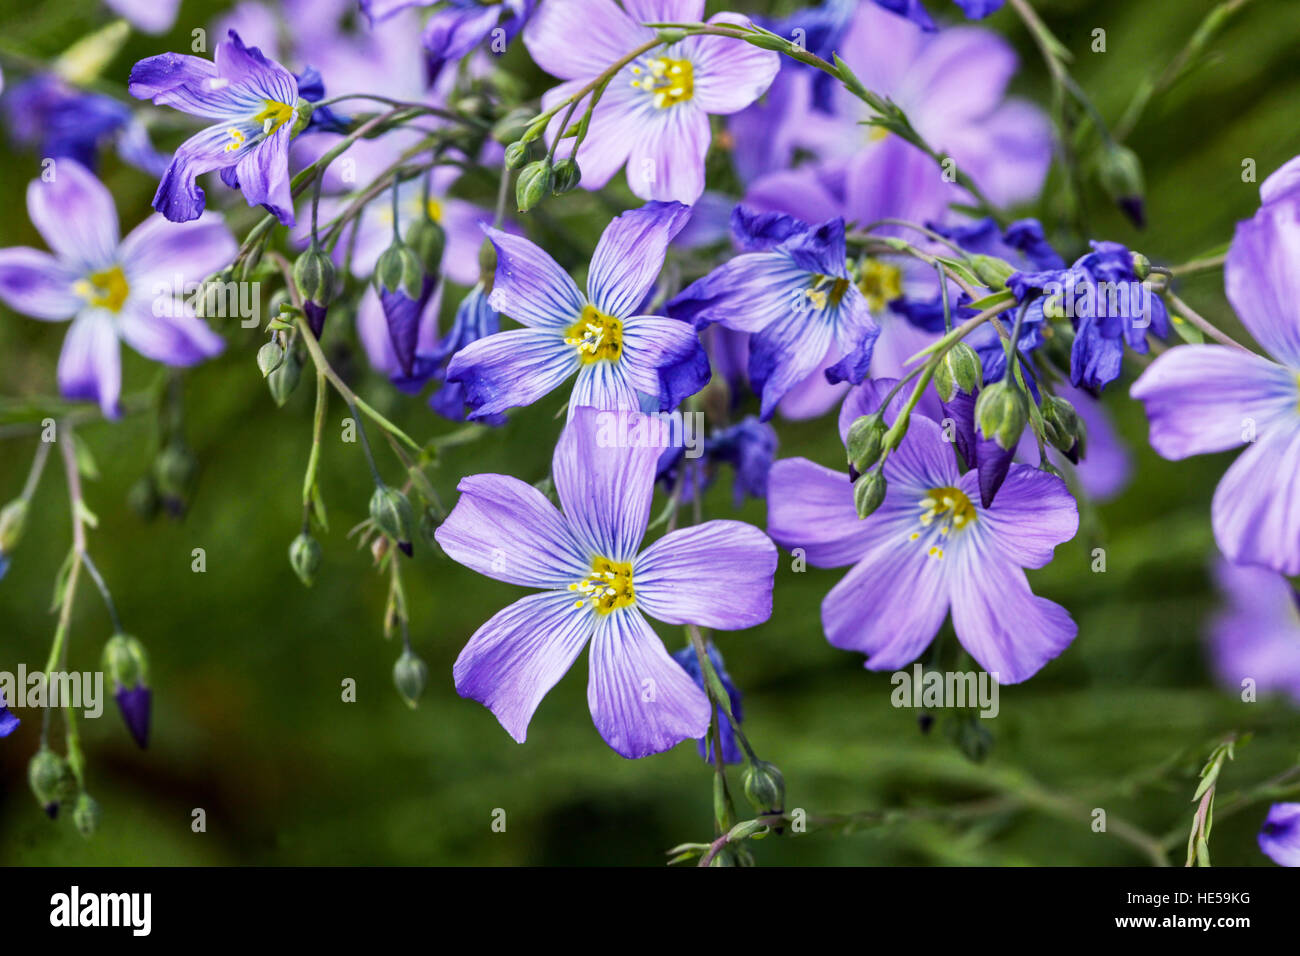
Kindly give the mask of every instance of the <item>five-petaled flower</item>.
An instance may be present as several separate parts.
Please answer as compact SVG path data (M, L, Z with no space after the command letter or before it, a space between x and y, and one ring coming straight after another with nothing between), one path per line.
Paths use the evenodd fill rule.
M671 532L641 551L649 519L657 459L667 443L667 430L659 419L634 412L602 412L587 407L577 409L556 446L552 475L563 514L538 490L517 478L493 474L466 477L458 486L462 496L435 536L448 556L478 572L504 582L542 589L501 610L475 633L454 664L456 691L487 706L516 741L522 742L536 706L590 643L588 702L597 728L608 744L626 758L642 757L705 735L711 716L707 695L671 657L643 615L671 624L736 630L757 625L770 617L777 552L768 537L749 524L720 519Z
M205 205L205 193L196 183L198 175L218 170L227 186L241 190L250 205L263 205L287 226L295 223L289 177L288 148L304 104L299 97L298 81L286 68L264 56L257 47L247 47L233 29L228 38L217 45L213 62L190 55L166 53L141 60L132 68L129 87L130 94L217 122L182 143L158 186L152 206L176 223L197 219Z
M447 382L462 384L471 419L483 419L537 401L577 373L569 410L585 405L601 409L641 409L641 395L650 397L661 411L673 410L684 398L702 389L711 376L707 357L692 326L669 318L643 314L671 240L689 217L689 208L678 203L652 202L618 216L606 228L592 256L585 296L548 253L527 239L484 227L497 252L495 279L489 302L492 308L528 327L486 336L463 347L447 366Z
M203 279L233 259L238 246L219 216L207 212L190 223L176 224L154 214L120 241L116 208L107 187L76 162L66 158L55 163L52 181L32 180L27 191L29 217L54 254L26 247L0 249L0 299L16 312L47 321L73 319L58 365L59 386L64 397L97 401L107 417L118 417L121 380L119 338L150 359L174 366L189 366L220 353L224 341L194 314L193 291Z
M1044 567L1051 559L1056 546L1072 538L1078 529L1078 510L1062 479L1027 465L1013 463L993 508L981 506L976 471L960 472L939 423L913 412L905 439L884 464L889 489L881 506L864 521L856 516L852 486L842 474L801 458L777 461L769 479L769 533L779 545L804 548L808 562L821 567L855 566L822 601L822 622L831 645L868 654L867 669L892 671L916 659L932 640L951 608L956 636L973 658L1002 684L1027 680L1072 641L1078 629L1063 607L1033 594L1022 569ZM859 416L878 410L895 381L884 379L865 383L852 391L840 412L841 436ZM885 413L892 423L903 400L897 396Z

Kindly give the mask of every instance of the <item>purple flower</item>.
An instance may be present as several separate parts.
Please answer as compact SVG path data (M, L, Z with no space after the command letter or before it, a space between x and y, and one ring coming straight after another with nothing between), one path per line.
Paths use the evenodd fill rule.
M724 689L727 693L732 716L736 723L742 722L742 696L727 672L721 654L710 640L706 645L706 651ZM735 727L720 710L718 727L724 763L739 763L745 758L736 740ZM706 688L704 675L694 648L689 645L671 655L702 690ZM698 740L698 749L701 757L708 763L714 762L711 732Z
M1047 565L1055 547L1073 537L1078 528L1078 511L1061 478L1025 465L1012 465L994 508L979 504L977 472L959 473L950 444L935 421L914 413L905 439L884 465L889 488L881 508L864 520L857 518L852 487L843 474L802 459L785 459L774 464L769 482L769 533L781 546L803 548L809 563L820 567L855 566L822 601L822 620L827 640L834 646L867 654L866 668L891 671L916 659L935 636L951 608L956 636L973 658L1002 684L1026 680L1065 649L1077 634L1076 626L1063 607L1033 594L1022 569ZM855 388L840 415L841 436L861 411L879 408L893 381L876 380ZM891 420L902 401L899 397L885 415Z
M471 419L481 419L537 401L577 373L569 410L584 405L602 409L640 409L642 394L654 400L661 410L675 409L682 399L702 389L710 377L708 360L692 326L675 320L641 313L665 259L668 244L689 216L689 208L678 203L652 202L618 216L606 228L593 254L585 296L555 261L530 240L485 227L498 255L495 279L489 302L492 308L528 327L494 334L470 343L451 360L446 380L463 385Z
M704 442L701 457L691 459L686 457L685 448L674 447L664 450L657 466L657 478L669 493L673 493L678 482L684 483L678 496L681 501L688 502L714 482L720 464L726 464L734 468L733 503L738 509L746 496L760 499L765 498L770 470L775 457L778 441L773 427L750 416L740 422L718 431Z
M442 284L426 279L421 298L412 301L399 290L380 294L369 284L357 311L357 327L358 335L372 367L389 377L396 387L409 394L417 394L437 371L436 363L428 359L438 347L438 322L442 298Z
M920 0L872 0L875 4L881 8L906 18L927 31L934 31L938 29ZM969 19L983 19L1002 7L1004 0L952 0Z
M129 87L130 94L218 122L185 141L178 149L156 192L152 206L172 221L183 222L197 218L204 208L205 194L195 181L203 173L219 170L226 185L242 190L249 205L263 205L287 226L294 224L287 151L300 112L298 83L293 74L279 64L265 57L257 47L246 47L234 30L216 48L214 62L190 55L168 53L141 60L132 69Z
M13 733L21 722L7 707L2 693L0 693L0 738L6 737Z
M1215 577L1227 604L1212 620L1209 629L1211 659L1216 673L1225 688L1240 694L1245 680L1250 679L1259 693L1284 693L1296 706L1300 705L1300 601L1294 588L1283 576L1267 569L1236 564L1220 559L1215 566Z
M483 284L479 283L474 286L459 305L451 328L429 357L435 368L435 375L445 380L444 384L430 395L429 406L440 415L453 421L463 421L466 417L466 396L463 384L445 382L446 370L451 359L469 344L499 332L500 316L490 305ZM488 418L487 423L496 424L504 420Z
M769 419L784 396L819 367L827 364L824 375L831 384L843 381L860 382L866 375L879 328L869 313L867 301L848 272L843 219L832 219L814 226L783 214L753 213L739 206L733 215L733 231L746 237L745 248L753 250L737 256L682 291L669 305L670 313L699 327L716 322L731 330L751 333L748 373L751 385L761 396L763 421Z
M1258 841L1261 851L1280 866L1295 867L1300 866L1300 803L1277 803L1272 805L1258 836Z
M446 64L460 60L490 37L494 38L491 52L502 53L532 14L537 0L445 0L441 4L436 0L361 0L361 9L373 23L383 20L402 10L415 6L428 6L438 3L438 7L425 25L421 40L427 52L426 75L430 83L435 81ZM494 37L500 27L501 49L497 48Z
M764 93L780 67L780 56L736 39L714 36L693 36L639 56L613 77L593 113L589 134L577 153L584 189L600 189L625 165L629 187L639 198L694 203L704 190L704 160L711 141L709 114L736 114ZM548 109L584 87L615 62L656 35L645 22L698 21L703 18L704 0L625 0L622 8L610 0L546 0L524 31L524 42L539 67L566 81L543 96L542 105ZM725 13L714 16L709 23L749 23L745 18ZM560 134L560 115L547 131L549 140Z
M224 342L193 312L193 292L200 282L232 259L238 247L219 216L206 213L190 224L178 225L153 215L120 241L117 215L111 195L99 180L71 159L57 160L52 181L35 180L28 186L27 203L30 218L54 254L22 246L0 250L0 299L16 312L47 321L73 320L58 365L59 386L64 397L97 401L107 417L118 417L121 380L119 338L146 357L173 366L190 366L221 352Z
M106 5L126 19L134 26L145 33L158 34L167 32L175 22L181 0L105 0Z
M152 700L151 689L141 683L132 688L120 685L116 688L114 696L128 730L133 739L141 749L147 749L151 719L151 706Z
M523 743L531 717L541 700L590 642L588 700L597 729L613 749L629 759L660 752L684 740L704 737L711 719L707 696L671 657L643 615L671 624L736 630L757 625L770 617L776 550L765 534L748 524L717 520L672 532L640 551L650 512L656 461L666 442L661 421L632 412L603 412L581 407L574 413L555 449L552 475L563 514L532 486L510 476L488 474L464 478L456 507L436 532L437 542L451 558L480 573L508 583L539 589L496 614L474 634L453 667L457 693L487 705L514 739Z
M1286 201L1300 202L1300 155L1285 164L1268 177L1261 186L1261 200L1263 204Z
M1160 355L1132 386L1130 395L1143 402L1150 422L1150 443L1158 454L1171 460L1247 446L1219 483L1212 504L1212 522L1218 547L1231 562L1266 566L1286 575L1300 574L1300 509L1293 506L1300 496L1300 276L1293 264L1300 259L1300 205L1271 203L1237 228L1224 268L1227 295L1243 325L1276 361L1248 351L1220 345L1180 345Z

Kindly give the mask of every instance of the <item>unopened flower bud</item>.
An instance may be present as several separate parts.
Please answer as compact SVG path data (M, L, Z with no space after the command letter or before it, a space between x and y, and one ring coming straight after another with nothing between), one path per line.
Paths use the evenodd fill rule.
M25 525L29 507L28 500L24 498L17 498L5 505L0 511L0 554L11 554L21 539Z
M939 396L946 402L951 400L957 390L969 394L982 385L982 363L973 348L959 341L949 349L936 367L933 380Z
M377 528L397 542L404 552L409 554L415 533L415 519L409 499L399 490L386 486L380 486L375 489L370 502L370 515Z
M380 255L375 268L373 280L376 290L382 294L387 292L402 291L412 300L420 299L425 274L423 266L419 258L409 246L400 240L396 240Z
M534 111L527 107L520 107L512 110L498 120L493 126L491 136L499 143L503 145L511 145L522 137L527 131L535 117Z
M848 433L846 445L849 463L860 473L869 470L879 459L883 450L883 440L887 427L880 412L858 417L852 424Z
M530 144L523 141L514 141L507 146L504 153L504 164L509 169L518 169L527 162L530 149Z
M283 407L297 386L301 378L302 362L298 357L295 350L291 349L286 353L280 366L268 375L266 380L271 395L278 407Z
M289 550L289 558L291 566L304 585L310 587L313 582L315 574L320 566L322 558L322 550L318 541L308 533L301 533L291 543Z
M865 519L881 506L884 500L887 489L887 483L881 469L877 468L860 476L854 484L854 500L857 513L860 519Z
M975 416L981 434L987 439L993 439L1003 450L1010 450L1016 447L1027 420L1025 401L1019 390L1010 386L1004 380L987 386L980 393L976 403Z
M198 468L197 460L186 447L178 442L172 442L161 451L153 462L153 476L157 490L164 498L183 499L191 486Z
M759 814L780 813L784 810L785 787L783 776L778 768L772 764L761 760L756 760L745 767L743 778L743 786L746 797Z
M425 662L406 647L394 665L393 676L396 688L409 707L415 708L426 686L428 669Z
M135 482L127 496L127 502L129 507L144 520L151 520L157 515L161 502L152 476L146 475Z
M78 796L73 813L74 824L81 835L86 838L93 836L97 829L102 815L100 806L96 800L83 790Z
M62 756L44 746L29 761L28 772L29 786L42 808L51 819L57 817L60 804L70 796L75 783L68 763Z
M566 158L557 162L554 167L554 179L553 190L555 195L561 195L570 191L577 187L581 180L581 172L575 158Z
M313 103L299 96L295 103L294 112L295 119L290 134L291 138L295 138L303 132L310 123L315 107Z
M151 711L151 692L148 686L148 658L143 646L134 636L119 633L112 636L104 648L101 666L114 685L114 696L129 733L142 750L147 747L150 727Z
M1131 252L1133 270L1136 277L1140 281L1144 281L1150 276L1151 270L1151 264L1149 258L1142 254L1137 252Z
M416 219L409 228L406 235L406 243L413 251L421 263L426 274L435 275L439 273L446 244L446 233L443 227L426 214Z
M516 181L516 202L519 213L526 213L544 199L551 191L554 179L554 170L548 158L530 163L521 170Z
M1100 179L1103 187L1129 219L1140 229L1146 224L1143 201L1144 191L1144 179L1140 160L1134 151L1123 145L1113 144L1104 149L1100 164Z
M298 257L293 267L294 282L304 300L322 307L328 305L333 296L336 278L336 269L330 257L314 238L308 248Z
M1073 458L1077 459L1086 438L1086 429L1074 406L1067 400L1060 396L1044 396L1042 404L1042 414L1046 438L1056 448Z
M1011 264L1000 258L987 255L971 255L968 260L979 280L992 290L1000 290L1006 288L1007 279L1016 271Z
M260 348L257 354L257 364L264 378L268 376L278 368L284 360L285 356L284 349L275 341L269 341Z
M494 282L497 259L496 249L490 239L484 239L479 249L478 260L480 279L485 285L485 291L490 292Z

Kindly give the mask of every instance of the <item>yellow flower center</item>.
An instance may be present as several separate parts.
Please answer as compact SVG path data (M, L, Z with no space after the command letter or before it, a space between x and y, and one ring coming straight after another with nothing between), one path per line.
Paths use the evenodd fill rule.
M429 219L436 223L442 223L443 209L440 200L430 197L426 205L426 210Z
M77 281L74 285L74 291L93 306L104 308L115 313L121 309L129 293L129 285L121 267L114 265L108 269L96 272L87 277Z
M941 538L947 537L954 531L960 531L976 520L977 515L974 506L966 494L956 487L947 486L932 489L920 500L919 505L922 510L919 519L924 530L936 529ZM936 543L929 548L928 554L935 559L943 559L944 551L940 544ZM922 532L912 532L909 539L915 542L921 538Z
M666 109L679 103L688 101L694 96L693 65L689 60L659 57L650 60L643 65L635 65L630 69L636 78L631 81L632 85L652 94L654 107L661 109Z
M564 344L576 347L583 362L588 364L600 360L617 361L622 351L622 326L618 319L601 313L589 303L584 308L577 322L569 328Z
M598 556L592 560L592 573L577 583L570 584L568 589L582 596L574 603L577 608L589 602L597 613L607 614L616 609L635 604L632 564L628 563L617 563Z
M269 136L292 118L294 110L293 105L283 103L278 101L264 100L264 109L253 117L253 121L262 125L264 134Z
M883 310L888 303L901 297L903 293L902 284L902 270L896 266L877 259L867 258L862 262L858 284L860 290L866 299L870 310L876 312Z
M821 310L838 305L849 288L850 284L848 279L832 276L818 275L813 278L812 286L805 293L806 297L816 310Z

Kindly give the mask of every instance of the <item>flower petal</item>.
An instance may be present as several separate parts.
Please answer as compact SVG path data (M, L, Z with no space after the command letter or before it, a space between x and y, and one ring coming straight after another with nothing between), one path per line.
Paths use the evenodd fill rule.
M663 266L668 246L690 217L690 207L676 202L650 202L613 219L605 229L592 255L587 284L589 301L602 313L619 318L632 316L653 286Z
M620 364L628 382L641 393L655 398L660 411L672 411L687 397L698 392L708 384L711 374L708 357L694 328L686 322L655 316L636 316L626 320L623 325L624 350Z
M1300 427L1299 423L1288 430L1278 429L1263 437L1241 454L1228 470L1216 489L1212 504L1212 523L1220 550L1231 560L1238 563L1263 565L1287 575L1300 574Z
M711 140L711 132L708 115L694 103L687 102L662 110L641 125L639 134L632 144L626 171L628 185L634 194L645 200L675 201L689 205L694 204L704 191L705 159Z
M705 736L712 712L706 695L672 657L641 614L633 608L622 608L598 617L590 651L588 701L594 722L603 739L617 752L626 758L638 758L665 751L682 741Z
M131 281L151 288L155 281L172 281L175 295L184 295L185 286L198 283L232 261L239 247L220 215L205 213L197 219L184 223L174 223L159 215L151 216L134 229L123 241L119 250L120 260ZM174 284L179 277L179 288Z
M559 387L578 369L580 363L575 349L564 344L561 331L527 328L496 333L468 344L453 357L447 367L447 381L465 385L467 403L473 408L469 418L480 419L503 412L510 408L529 405Z
M453 670L457 694L478 701L490 709L514 740L523 744L532 717L544 696L568 671L593 633L592 611L575 607L572 595L565 591L549 591L525 597L501 610L478 629L457 658Z
M449 516L434 533L438 543L453 560L496 580L535 588L562 589L591 573L591 556L575 537L562 515L538 489L513 477L483 473L463 478L457 487L461 495Z
M58 364L58 377L61 394L66 398L99 402L105 416L114 419L120 416L121 366L119 345L111 314L101 309L90 309L80 314L72 323L65 339Z
M1020 567L1040 568L1051 562L1055 547L1073 538L1079 527L1078 507L1062 478L1025 464L1013 464L993 505L979 510L977 520L978 531L995 537L999 551Z
M236 168L241 190L250 206L263 205L285 225L292 228L295 224L288 163L288 149L293 125L287 121L274 133L245 154L239 161Z
M124 341L143 356L171 366L188 367L219 354L224 348L224 340L186 306L175 305L171 316L156 316L146 302L123 309L117 316L119 334Z
M541 4L524 29L524 43L532 59L545 71L563 79L591 78L602 72L610 65L653 36L652 31L638 24L611 0L548 0Z
M633 578L637 604L648 615L670 624L690 624L725 630L753 627L771 617L773 580L778 554L771 540L757 528L739 521L715 520L670 532L641 553L635 560Z
M107 188L91 173L73 159L55 160L53 179L35 179L28 185L27 204L30 219L53 252L72 267L92 271L105 268L113 262L119 239L118 217L113 199Z
M14 311L34 318L48 320L64 320L74 315L85 301L73 291L73 284L80 276L47 252L25 247L0 249L0 300Z
M586 303L574 282L552 257L530 240L491 228L484 229L496 249L497 259L494 285L488 301L495 310L525 325L537 328L566 329L577 321Z
M693 66L693 102L708 114L730 114L738 112L756 101L771 85L781 67L781 54L759 48L742 40L717 36L689 36L680 47ZM710 23L749 26L751 22L747 17L723 13L710 18Z
M872 528L858 518L853 502L853 487L845 472L837 472L803 458L775 461L770 473L768 484L768 532L777 543L789 550L802 549L808 562L818 567L838 567L857 562L869 548L873 535Z
M1225 261L1225 285L1228 298L1242 322L1260 344L1277 360L1292 368L1300 368L1300 277L1294 265L1300 258L1300 203L1275 203L1264 207L1251 219L1238 224Z
M1291 867L1300 867L1300 803L1276 803L1271 806L1257 839L1261 851L1280 866Z

